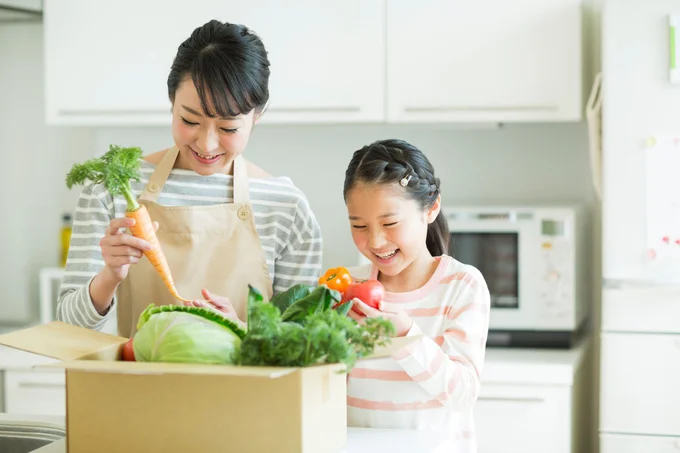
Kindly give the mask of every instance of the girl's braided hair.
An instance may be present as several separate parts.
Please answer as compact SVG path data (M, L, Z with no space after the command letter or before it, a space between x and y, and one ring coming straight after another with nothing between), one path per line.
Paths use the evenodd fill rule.
M353 156L345 173L345 177L343 194L346 202L348 192L358 182L373 184L390 184L397 183L404 187L407 196L417 202L424 211L430 209L437 199L440 193L440 180L435 176L433 166L424 154L416 147L402 140L389 139L374 142L354 152ZM426 244L428 249L433 256L440 256L449 252L449 230L444 214L440 211L435 221L428 225Z

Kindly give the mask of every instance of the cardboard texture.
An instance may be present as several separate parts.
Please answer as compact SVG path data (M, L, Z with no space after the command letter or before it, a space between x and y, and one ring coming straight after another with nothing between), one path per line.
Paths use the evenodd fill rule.
M0 336L0 344L58 359L63 362L44 366L65 368L66 373L67 453L116 453L135 450L149 453L222 452L259 453L337 453L346 444L346 375L342 364L322 365L302 368L288 367L244 367L236 366L123 362L119 360L122 348L127 339L57 322L53 322ZM389 346L377 349L370 358L388 357L419 337L394 338Z

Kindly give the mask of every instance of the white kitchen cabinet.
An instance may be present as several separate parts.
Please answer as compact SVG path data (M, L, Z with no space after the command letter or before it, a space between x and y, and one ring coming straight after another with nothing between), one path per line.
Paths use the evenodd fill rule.
M640 435L612 434L601 435L600 453L678 453L680 450L680 437L642 436Z
M592 378L591 356L589 352L590 342L583 342L572 350L488 349L479 397L474 409L479 453L588 453L591 449L591 414L594 406L590 397L590 382Z
M675 436L680 437L680 351L680 335L657 334L621 333L606 332L602 335L601 352L602 370L600 429L604 432Z
M680 325L677 321L680 314L678 299L680 292L677 287L633 282L606 285L602 294L602 323L600 365L600 453L667 452L680 452L680 344Z
M178 46L200 25L212 19L246 24L261 36L269 53L272 71L270 81L271 105L262 123L343 123L390 122L394 123L447 122L577 121L581 119L582 89L581 0L481 0L473 2L430 0L415 2L407 0L333 0L322 2L307 0L240 2L233 0L198 0L189 8L178 0L95 2L88 0L45 0L46 119L49 124L107 125L169 125L170 117L166 80Z
M511 452L524 453L569 452L570 428L566 415L570 413L570 389L557 387L483 385L475 410L477 421L477 435L480 453Z
M95 2L88 0L47 0L45 6L46 117L49 124L148 125L170 125L170 105L167 92L167 77L178 47L195 28L212 19L245 24L261 37L267 49L271 65L270 88L271 105L262 122L368 122L384 119L384 1L338 0L319 2L304 0L243 2L219 0L197 0L190 6L178 0Z
M416 2L409 0L387 0L387 76L388 122L459 122L576 121L581 118L582 93L581 0L484 0L470 1L424 0Z
M5 412L10 414L33 415L66 415L66 400L65 377L64 371L27 371L5 370L4 407Z
M0 410L10 414L25 415L65 415L66 400L65 379L64 370L43 368L39 366L58 362L58 360L7 347L0 346L0 379L3 404Z

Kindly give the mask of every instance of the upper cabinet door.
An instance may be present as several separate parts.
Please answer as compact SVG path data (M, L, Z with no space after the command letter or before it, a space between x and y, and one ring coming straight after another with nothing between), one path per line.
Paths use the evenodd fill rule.
M388 120L396 122L453 122L576 121L581 118L582 93L581 42L581 0L477 0L473 1L451 0L387 0L387 56Z
M46 0L44 7L44 39L46 86L46 114L48 124L92 124L169 125L171 107L167 92L167 77L178 46L190 33L195 23L188 20L184 22L177 21L176 2L169 1L166 8L158 2L125 0L106 2L82 0Z
M258 0L253 2L235 2L238 6L235 18L257 30L269 52L271 67L270 90L271 104L262 122L362 122L385 121L385 35L384 0L334 0L328 1L306 0Z
M94 2L90 0L46 0L44 13L45 31L46 93L47 121L52 124L93 124L170 125L170 104L167 91L167 77L178 47L194 29L212 19L246 25L261 37L268 52L271 65L270 88L271 104L262 122L316 122L383 121L384 115L384 1L336 0L317 2L310 0L260 0L252 2L226 0L197 0L190 4L176 0Z

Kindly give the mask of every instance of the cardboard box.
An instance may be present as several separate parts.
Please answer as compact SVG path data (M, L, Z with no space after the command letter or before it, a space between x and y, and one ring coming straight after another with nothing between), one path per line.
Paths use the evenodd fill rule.
M66 416L68 453L117 453L135 451L172 453L201 452L276 453L337 453L346 444L346 376L342 363L299 368L120 362L122 346L128 339L58 322L53 322L0 336L0 344L57 359L62 362L43 366L64 367L66 375ZM387 347L378 349L370 358L386 357L405 346L413 338L397 338Z

